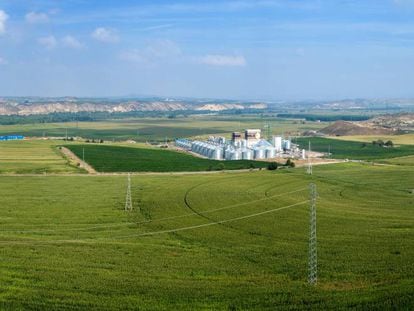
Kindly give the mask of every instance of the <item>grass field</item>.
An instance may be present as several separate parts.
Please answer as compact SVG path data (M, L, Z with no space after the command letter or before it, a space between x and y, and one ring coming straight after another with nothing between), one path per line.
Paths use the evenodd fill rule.
M71 166L69 166L67 160L63 159L55 147L57 141L43 141L37 140L29 141L26 140L22 141L4 141L0 142L0 173L32 174L41 173L68 173L81 172L81 170Z
M0 308L33 310L44 309L82 309L105 310L149 309L153 310L180 309L249 310L311 309L412 310L414 306L414 271L412 267L414 255L414 195L408 191L414 187L414 167L347 164L314 167L313 176L305 175L303 169L226 174L173 176L132 176L133 212L123 212L127 178L120 176L48 176L44 177L0 176L1 255L0 260ZM308 184L312 181L317 184L319 279L316 287L307 286ZM227 221L255 214L255 217Z
M6 125L0 126L0 135L13 134L18 133L26 136L49 137L65 137L67 132L68 136L78 136L88 138L120 141L125 140L132 139L143 142L148 141L161 141L182 137L204 137L214 134L229 136L232 131L240 130L246 128L259 128L263 129L265 124L269 124L273 134L278 134L291 131L295 132L321 128L327 125L326 123L307 122L305 125L295 120L288 120L273 118L264 119L259 116L191 116L193 117L171 119L165 118L145 118L127 119L98 122L78 122L35 124L13 125Z
M414 145L414 134L405 134L401 135L362 135L346 136L330 137L334 139L335 139L351 141L357 141L370 143L379 139L383 140L384 142L389 140L393 141L394 144L399 144Z
M311 143L311 147L313 151L328 153L328 150L330 150L332 158L342 159L371 160L384 159L414 155L414 145L400 145L389 148L380 147L371 143L366 143L351 141L346 141L334 139L316 137L297 138L296 142L303 148L307 149L309 140Z
M379 161L382 163L397 165L403 165L414 166L414 154L413 156L400 157L389 159Z
M237 161L221 161L199 158L192 155L179 152L152 148L153 149L118 146L99 145L91 144L83 145L73 144L71 145L64 145L81 158L85 155L85 161L89 164L96 170L100 172L169 172L192 171L201 171L225 169L233 169L264 168L269 164L265 162L243 160Z

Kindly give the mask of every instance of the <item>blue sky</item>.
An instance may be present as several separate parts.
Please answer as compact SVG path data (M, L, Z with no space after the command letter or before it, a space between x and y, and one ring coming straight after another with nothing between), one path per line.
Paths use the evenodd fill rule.
M39 0L0 0L0 95L81 96L102 96L147 95L253 99L332 99L366 97L374 98L391 97L414 97L414 0L305 0L275 0L201 1L179 0L175 1Z

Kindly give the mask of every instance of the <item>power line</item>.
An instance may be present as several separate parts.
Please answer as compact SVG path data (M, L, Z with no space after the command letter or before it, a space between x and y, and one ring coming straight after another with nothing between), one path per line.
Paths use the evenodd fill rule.
M125 207L125 211L131 211L133 208L132 204L131 191L131 182L130 173L128 173L127 182L128 180L127 189L126 200Z
M161 234L170 233L188 230L211 226L229 222L241 220L250 218L270 213L286 209L307 203L310 200L306 200L301 202L269 210L257 213L239 217L204 224L191 226L172 229L157 231L138 234L133 234L124 236L112 237L112 239L126 238L130 237L134 237L149 236Z
M316 186L313 182L310 185L310 221L309 244L309 251L308 266L309 270L308 281L309 284L314 285L317 283L317 245L316 222L316 203L317 193Z
M31 240L30 242L50 243L73 243L80 242L85 243L94 241L98 242L99 241L119 239L134 237L150 236L155 235L182 231L217 225L228 222L236 221L250 218L258 216L265 214L271 213L286 209L307 203L310 200L306 200L301 202L281 207L266 211L248 215L235 218L228 219L204 224L191 226L159 231L149 232L139 234L135 234L123 236L119 236L107 238L88 238L80 240L70 240L66 239L56 240L35 241ZM0 241L0 243L5 242L9 243L10 242L16 243L17 242L27 242L25 241Z
M96 229L101 229L118 227L144 224L162 221L166 220L170 220L192 216L198 216L198 214L194 212L173 216L161 218L154 219L138 222L111 223L109 224L97 224L93 226L87 227L66 228L58 229L52 229L30 230L0 230L0 232L15 233L35 233L50 232L73 231L80 231ZM308 188L300 188L300 189L292 191L274 195L259 199L246 202L239 203L218 208L202 211L199 213L205 214L237 207L251 204L287 195L303 191Z

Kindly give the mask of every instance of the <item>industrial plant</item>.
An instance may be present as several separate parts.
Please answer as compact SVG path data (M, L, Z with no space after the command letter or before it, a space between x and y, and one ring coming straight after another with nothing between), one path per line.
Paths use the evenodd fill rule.
M243 132L233 132L230 141L223 137L218 137L210 136L206 141L183 139L177 139L175 143L177 147L187 150L207 158L218 160L261 160L277 158L305 158L305 149L299 149L297 145L292 143L290 139L279 136L273 136L269 141L262 138L260 129L247 129Z

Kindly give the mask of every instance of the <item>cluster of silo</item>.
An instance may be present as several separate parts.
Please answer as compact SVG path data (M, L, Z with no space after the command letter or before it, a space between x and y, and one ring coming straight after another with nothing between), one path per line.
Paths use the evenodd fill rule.
M291 154L297 151L297 152L300 157L300 150L295 145L291 143L290 139L283 139L282 136L273 136L271 142L260 138L260 132L251 129L252 134L249 132L247 136L251 139L250 143L256 141L253 145L249 144L249 140L243 139L239 133L233 133L233 138L231 142L226 142L225 137L209 137L207 141L192 141L185 139L177 139L176 144L177 146L191 151L211 159L220 160L254 160L271 159L279 156L283 156L283 153L287 153ZM302 152L302 159L304 156Z
M224 155L226 160L241 160L242 158L242 153L241 149L237 149L229 145L226 149L225 148Z
M247 148L247 140L245 139L241 139L233 142L233 146L236 148L240 148L244 149Z
M214 144L220 145L224 145L226 142L226 138L221 136L215 137L216 136L211 136L208 138L208 142L210 142Z
M259 140L259 142L255 144L252 148L254 153L254 159L267 159L274 158L276 155L276 148L266 140Z
M189 150L193 149L192 148L192 142L186 139L177 139L175 142L176 146L177 146L184 149Z
M223 147L217 144L215 144L199 141L193 141L191 151L192 151L201 155L207 157L211 159L219 160L223 159Z

